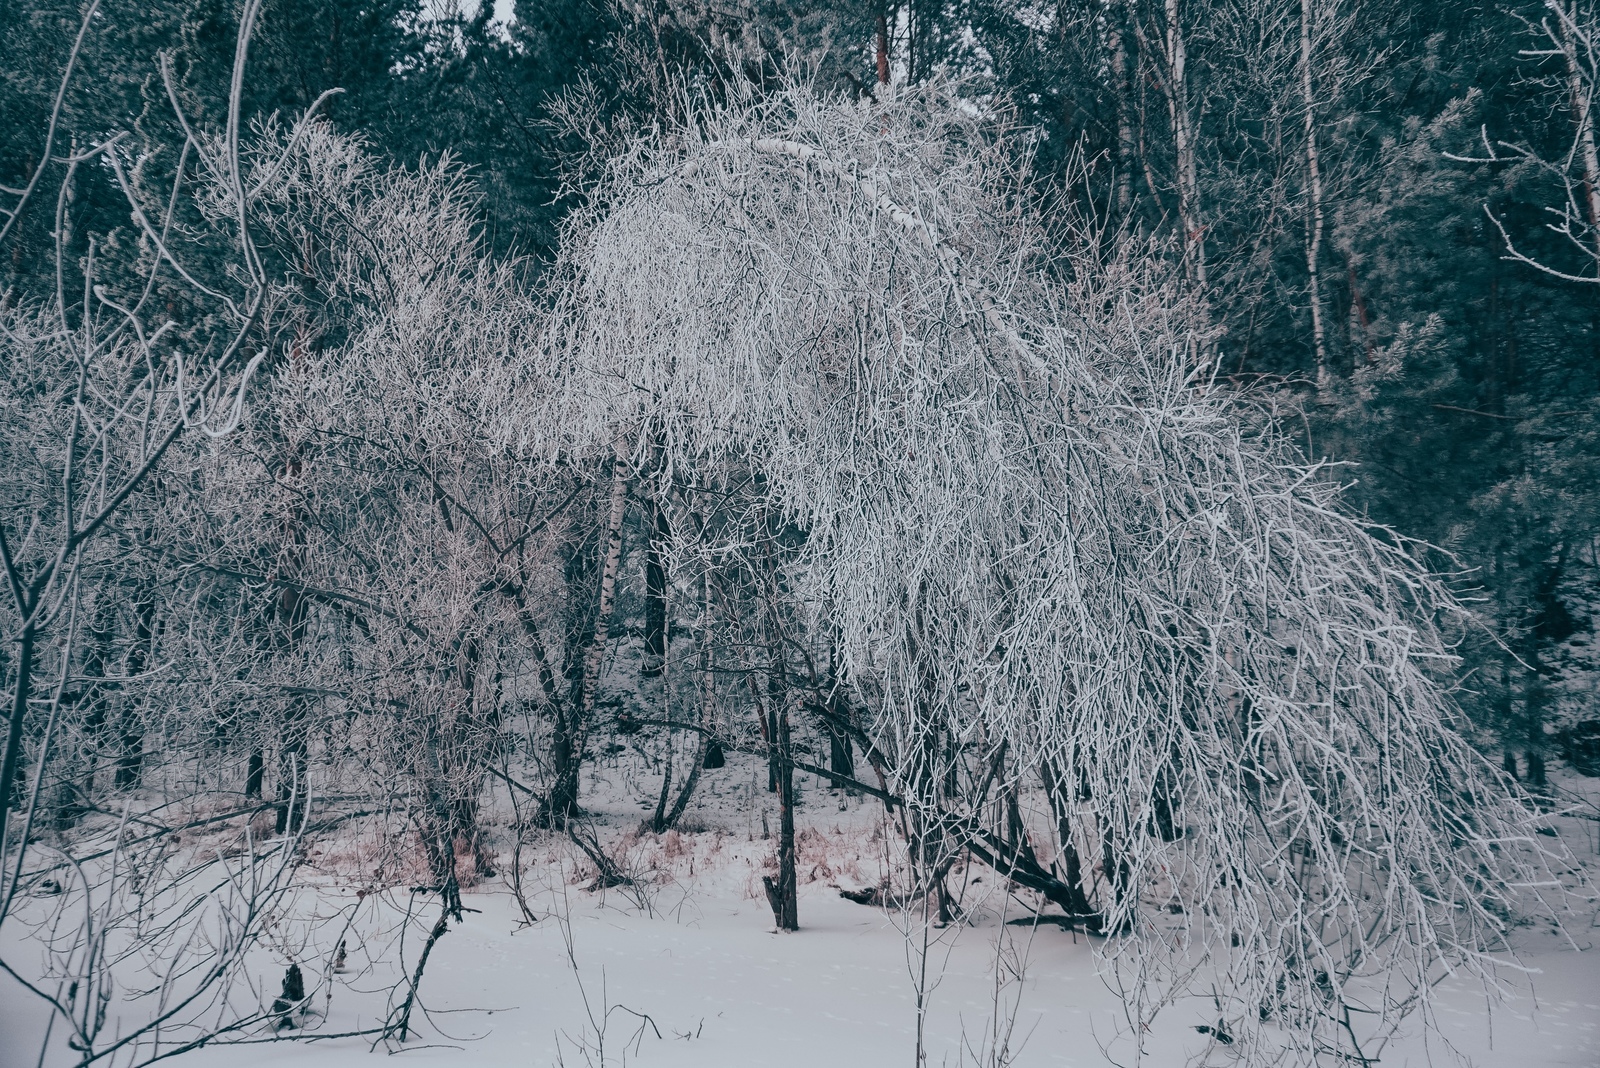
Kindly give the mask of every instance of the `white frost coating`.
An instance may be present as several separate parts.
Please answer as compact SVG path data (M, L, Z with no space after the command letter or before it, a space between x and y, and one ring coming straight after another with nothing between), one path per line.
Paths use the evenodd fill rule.
M1533 862L1525 811L1458 733L1444 676L1455 663L1440 628L1461 610L1396 536L1350 518L1326 476L1219 390L1193 358L1207 329L1201 312L1148 268L1052 242L1032 213L1009 148L937 90L902 93L871 109L829 104L797 88L764 103L701 111L691 126L626 154L570 229L553 285L558 304L541 354L557 393L533 432L547 449L601 450L621 432L656 457L662 487L743 485L804 536L786 559L786 585L813 650L834 648L915 806L959 813L961 800L935 788L926 738L951 738L968 770L1007 744L1012 777L1058 768L1080 853L1091 866L1109 844L1136 892L1102 900L1112 927L1131 923L1133 935L1108 942L1136 1027L1179 992L1202 959L1227 979L1214 998L1245 1060L1347 1054L1419 1005L1445 966L1482 974ZM1154 833L1169 802L1178 838Z

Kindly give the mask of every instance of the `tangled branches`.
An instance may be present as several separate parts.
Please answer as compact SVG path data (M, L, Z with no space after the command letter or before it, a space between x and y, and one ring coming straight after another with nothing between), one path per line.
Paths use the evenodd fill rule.
M1039 768L1062 828L1059 855L1102 857L1104 927L1132 933L1107 951L1129 968L1136 1028L1203 971L1260 1056L1348 1053L1421 1002L1444 966L1491 975L1490 949L1537 866L1524 810L1459 734L1446 679L1453 663L1446 631L1464 613L1400 537L1350 516L1332 480L1244 402L1212 384L1205 314L1129 248L1108 253L1081 235L1043 227L1006 132L936 86L863 107L823 102L804 89L700 111L690 124L621 157L568 239L546 358L568 408L563 445L626 438L651 453L661 487L743 485L748 517L680 551L702 560L747 556L751 530L776 531L789 644L836 657L849 688L875 715L875 733L924 837L936 835L946 809L982 804L960 777L989 789L1003 746L1012 754L995 786L1016 791Z

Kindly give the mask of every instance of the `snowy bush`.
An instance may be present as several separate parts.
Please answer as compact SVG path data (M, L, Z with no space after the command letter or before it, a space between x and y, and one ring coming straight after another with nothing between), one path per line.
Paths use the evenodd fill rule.
M828 102L797 86L769 98L693 109L690 122L639 142L619 159L567 234L544 351L560 408L544 426L552 450L591 450L613 441L662 497L688 502L722 487L747 518L678 539L681 560L748 560L767 544L784 617L771 641L802 657L838 656L840 678L873 714L873 734L922 838L959 836L988 794L1043 770L1066 836L1057 852L1102 859L1101 925L1128 934L1108 944L1136 1027L1199 979L1212 986L1235 1053L1307 1060L1329 1049L1348 1054L1420 1003L1445 967L1487 974L1520 885L1533 880L1526 812L1457 732L1447 631L1462 610L1398 535L1363 524L1342 507L1335 482L1244 401L1214 385L1204 311L1132 250L1110 254L1082 234L1043 222L1011 133L938 85L859 105Z

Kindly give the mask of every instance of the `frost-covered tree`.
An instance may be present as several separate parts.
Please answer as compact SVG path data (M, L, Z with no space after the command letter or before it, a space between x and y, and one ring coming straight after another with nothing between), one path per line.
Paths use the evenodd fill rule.
M527 339L537 335L534 307L519 284L517 263L493 261L485 252L475 197L461 170L447 159L415 171L383 165L358 142L319 125L291 144L274 130L264 131L261 158L282 157L281 179L263 205L262 239L283 266L285 330L260 402L238 448L218 452L203 468L205 524L194 524L196 568L237 581L262 601L266 622L251 624L271 653L258 681L280 725L259 743L275 752L280 810L305 774L312 744L326 732L321 758L381 803L397 801L420 835L430 870L448 897L491 867L478 827L478 805L510 718L526 708L565 707L582 686L575 653L563 644L569 606L562 551L589 541L612 486L582 466L536 454L542 390L537 362L521 357Z
M616 442L619 461L651 472L665 494L718 486L734 470L763 523L708 528L701 558L770 560L774 646L791 658L837 656L839 677L873 716L873 737L919 840L966 835L976 789L1045 766L1063 837L1058 852L1101 861L1100 921L1127 987L1134 1028L1203 974L1240 1049L1252 1057L1359 1055L1364 1042L1421 1003L1444 966L1485 975L1527 869L1526 812L1457 732L1447 628L1461 610L1398 535L1352 518L1331 479L1245 401L1214 386L1205 312L1132 250L1112 252L1043 224L1012 134L938 84L860 105L827 102L804 88L693 110L692 121L632 146L571 225L553 283L557 308L540 355L557 390L551 447L579 450Z
M75 1063L146 1064L257 1026L273 1015L254 995L250 956L292 923L300 844L293 834L263 846L251 836L248 812L217 805L209 766L222 726L211 717L238 696L237 678L250 669L254 651L232 640L234 603L173 565L185 516L174 500L197 441L224 442L238 429L250 387L258 384L280 305L257 242L257 206L271 197L281 158L245 152L241 101L251 30L261 3L249 0L241 15L225 118L208 131L184 107L167 63L152 66L184 136L169 175L153 175L124 132L90 141L67 136L67 100L85 43L102 27L88 3L22 187L0 186L0 247L13 262L42 215L49 220L51 278L20 270L0 299L0 567L8 590L0 605L10 709L0 747L0 924L32 941L10 939L1 967L9 995L39 1000L51 1015L39 1060L65 1048ZM107 233L74 192L88 171L116 187L127 228ZM186 832L232 820L239 837L225 849L193 849ZM114 754L115 776L96 774L107 750Z

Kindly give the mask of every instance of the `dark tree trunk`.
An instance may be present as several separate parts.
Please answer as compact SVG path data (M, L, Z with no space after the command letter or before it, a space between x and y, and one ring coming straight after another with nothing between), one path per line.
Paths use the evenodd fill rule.
M1095 914L1085 892L1081 859L1076 847L1070 816L1072 801L1066 784L1056 772L1050 760L1043 759L1040 766L1041 780L1056 821L1058 840L1064 870L1062 874L1070 896L1070 912L1089 918Z
M889 39L887 13L880 8L875 18L876 36L876 71L877 79L880 84L887 85L890 80L889 51Z
M747 676L750 689L754 700L758 723L767 757L768 775L768 792L777 794L779 776L776 743L776 711L771 707L772 691L772 684L769 678L769 701L763 702L753 674Z
M259 748L250 752L245 783L245 795L247 799L253 798L257 799L261 798L264 783L265 765L264 753Z
M612 463L609 509L600 565L599 583L592 626L580 628L586 639L580 648L569 649L569 675L572 699L557 710L554 746L555 779L543 815L545 822L560 824L577 814L580 772L599 679L607 648L623 540L623 524L627 501L627 460L622 441L616 443Z
M98 747L106 726L109 701L109 686L103 682L87 681L81 699L84 705L81 777L74 793L69 778L63 781L64 798L58 821L63 827L75 824L88 810L93 803L97 778ZM84 671L87 680L104 679L111 655L114 632L114 614L109 601L102 603L90 631L90 638Z
M664 558L670 532L665 512L652 497L647 506L647 516L651 529L646 548L645 575L646 580L644 654L640 675L647 678L659 677L664 671L668 645L667 575Z
M307 763L309 726L307 722L307 703L305 698L291 698L285 708L279 757L275 829L278 834L298 832L303 826L307 807L308 777Z
M684 782L671 808L657 821L663 831L675 826L687 808L703 769L722 767L725 762L723 753L714 736L715 718L715 678L712 667L710 628L711 606L709 580L703 577L701 590L702 626L697 668L699 687L699 725L701 729L697 736L697 747Z
M118 790L131 789L138 785L142 776L144 749L143 726L137 701L125 687L119 726L120 749L115 774L115 785ZM139 602L135 609L135 639L126 661L126 673L130 678L142 674L153 659L156 632L155 623L155 605L153 597L147 597Z
M309 710L307 698L296 696L286 702L281 728L276 802L277 808L275 827L278 834L298 832L304 824L308 791ZM299 646L304 637L309 616L309 600L296 590L285 589L279 594L278 617L284 649L291 650Z
M852 743L842 729L830 724L828 729L830 742L830 769L834 774L849 778L854 778L855 772Z
M778 784L780 823L778 841L778 877L763 876L763 882L769 904L773 912L775 924L779 930L798 931L797 900L797 872L795 846L793 768L790 746L788 717L787 712L780 714L777 750L780 754Z
M31 682L36 636L36 632L31 622L24 625L19 638L12 707L8 725L5 751L0 760L0 841L5 837L3 833L9 813L16 806L17 778L22 742L24 720L31 695Z
M1175 815L1176 806L1172 772L1164 767L1156 777L1152 797L1153 819L1156 832L1163 842L1171 842L1177 839L1179 831Z
M1133 119L1134 103L1131 38L1125 4L1113 4L1108 18L1111 49L1111 76L1116 99L1117 146L1116 163L1116 204L1118 215L1125 218L1131 213L1134 193L1133 174L1136 150Z
M1530 787L1541 788L1547 786L1547 776L1544 755L1537 749L1531 748L1524 754L1527 770L1526 781Z
M771 768L776 781L779 804L778 874L776 881L764 875L763 880L778 930L798 931L796 845L794 819L794 764L789 706L790 687L785 663L782 626L776 601L777 574L769 547L767 559L769 588L767 612L770 665L768 678Z

